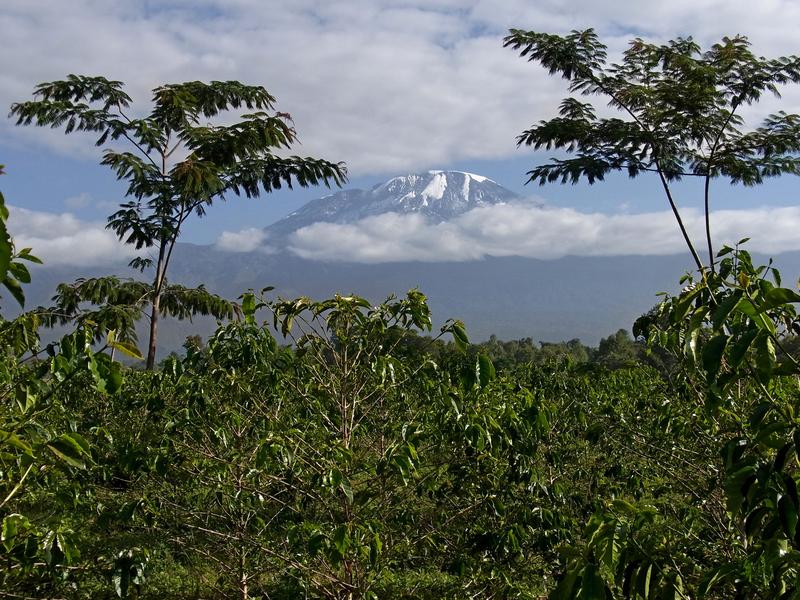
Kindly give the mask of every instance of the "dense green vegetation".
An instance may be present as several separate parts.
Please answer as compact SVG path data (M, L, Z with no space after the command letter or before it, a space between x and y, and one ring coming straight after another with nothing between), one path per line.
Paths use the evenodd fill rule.
M634 342L621 330L590 350L576 340L560 344L491 341L471 346L462 322L449 320L433 337L426 297L417 289L376 306L358 296L286 300L250 291L230 305L232 316L206 343L190 339L184 356L170 356L156 369L124 368L111 357L116 353L140 356L126 331L135 312L123 312L144 284L94 279L104 303L87 313L68 285L58 293L73 305L74 332L42 348L36 330L53 316L40 310L0 322L0 598L544 598L800 598L800 530L798 526L800 445L797 293L772 266L755 266L745 249L723 247L684 281L686 288L636 321ZM692 158L697 146L676 143L687 132L670 121L658 140L614 122L595 123L584 115L567 114L555 146L580 148L578 163L560 162L534 177L597 177L612 169L655 170L665 182L683 174L681 163L691 162L707 180L753 162L748 181L794 168L793 115L776 127L778 141L762 130L751 156L742 150L744 134L725 132L738 124L731 110L711 151L724 165ZM743 91L683 97L685 114L751 101L776 81L795 78L789 58L763 72L738 38L713 51L729 62L723 83L689 42L659 47L634 42L629 66L648 70L679 63L662 78L694 77L695 91L727 85ZM598 72L605 51L589 31L564 38L516 31L508 41L572 81L575 90L594 92L630 71ZM0 196L0 282L20 304L30 275L23 261L35 261L28 248L17 251L5 226L7 212ZM588 152L593 126L624 142L599 155ZM638 91L665 100L656 73ZM613 150L639 162L625 165L609 154ZM542 131L526 134L536 144L545 139ZM639 96L615 80L631 101Z

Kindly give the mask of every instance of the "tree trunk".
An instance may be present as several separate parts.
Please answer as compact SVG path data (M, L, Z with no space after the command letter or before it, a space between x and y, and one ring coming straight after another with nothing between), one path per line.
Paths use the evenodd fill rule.
M155 297L153 298L150 325L148 348L148 352L146 362L146 370L153 370L155 363L157 339L157 330L159 313L160 299L160 293L156 293Z
M159 253L153 289L153 294L148 345L148 352L146 362L146 370L153 370L155 365L158 327L158 320L160 312L160 302L163 284L165 277L165 241L162 240L159 247Z
M239 574L240 596L241 600L249 600L248 581L248 577L245 568L246 564L245 559L245 553L244 548L240 548L240 563Z

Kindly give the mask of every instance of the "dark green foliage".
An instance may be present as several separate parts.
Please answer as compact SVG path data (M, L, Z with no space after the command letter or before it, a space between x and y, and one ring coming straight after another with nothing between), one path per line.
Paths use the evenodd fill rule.
M198 290L167 285L161 259L155 285L113 278L88 279L60 287L54 311L38 310L0 324L0 596L31 598L398 598L651 599L796 598L800 595L799 450L798 292L770 265L760 266L739 246L722 250L677 296L668 297L634 324L635 341L622 329L590 349L576 340L555 344L524 340L470 344L463 322L451 319L432 339L428 301L418 289L375 306L360 296L274 300L249 291L235 304ZM588 105L565 101L561 120L530 133L557 146L602 141L600 152L633 153L641 170L655 168L665 181L686 174L734 177L735 168L751 165L750 183L772 174L766 160L778 159L784 172L794 169L793 117L781 116L768 133L739 134L733 109L796 77L795 59L755 60L740 37L702 54L689 39L655 47L635 40L623 64L605 69L605 50L590 31L563 37L513 31L507 42L572 82L573 91L609 93L600 83L663 129L656 140L626 122L596 120ZM100 132L100 143L133 135L147 152L165 147L162 132L176 133L193 157L165 179L149 178L148 161L112 153L115 168L132 182L133 204L114 217L134 223L131 242L149 245L172 206L201 210L215 196L221 171L240 164L253 144L285 145L291 136L284 116L257 113L237 125L208 128L198 123L226 108L271 109L272 98L260 87L198 82L157 88L153 113L141 122L113 116L130 102L116 81L73 77L38 88L39 100L14 108L22 121ZM169 357L156 372L124 369L109 356L116 350L134 355L132 325L148 302L157 314L238 316L206 341L187 338L186 355ZM18 287L29 279L5 227L5 210L0 211L0 275ZM77 330L41 350L36 328L47 319L75 321ZM591 179L622 166L588 152L589 162L570 166ZM761 146L729 163L715 162L743 139ZM719 123L721 133L701 165L691 156ZM233 178L230 191L255 193L269 184ZM167 248L176 240L181 219L168 233Z
M25 300L22 285L30 283L30 272L23 261L34 263L42 263L39 259L31 254L31 248L25 248L17 252L10 234L7 229L6 223L9 215L3 195L0 191L0 283L8 291L21 307ZM3 165L0 165L0 175L4 174Z
M77 499L79 474L93 465L90 433L69 419L58 418L70 409L70 396L81 389L104 399L117 394L123 385L122 367L103 352L107 346L94 350L91 343L94 333L87 323L42 350L39 345L37 315L28 313L9 321L0 317L0 432L0 558L4 567L0 574L0 585L3 590L16 590L45 597L56 597L64 579L80 560L81 546L73 528L71 507ZM12 239L5 228L7 212L0 196L0 256L5 256L3 283L21 305L24 299L20 285L31 281L28 272L18 259L40 262L30 255L28 249L15 253Z
M113 594L146 597L337 597L460 598L475 595L537 599L551 586L566 544L611 544L610 557L630 556L622 548L627 539L640 543L694 518L690 533L713 541L688 547L684 564L701 561L716 542L718 500L706 505L698 493L715 475L698 464L713 464L716 449L690 414L695 409L649 368L607 370L576 361L519 364L498 377L490 360L467 343L463 325L450 321L444 332L461 339L461 352L439 354L450 365L439 369L430 350L440 342L408 334L431 326L425 298L418 291L376 307L357 297L266 302L249 293L242 298L243 320L221 328L204 346L188 344L186 357L167 360L158 374L130 372L124 393L102 397L80 385L63 389L71 408L52 420L53 427L67 418L81 424L91 447L91 469L74 481L61 480L58 488L75 490L74 500L53 495L52 480L33 478L30 489L34 497L71 508L62 512L80 555L60 584L41 572L9 580L9 588L34 594L36 589L94 595ZM634 517L608 542L606 521L599 520L609 493L653 514L653 533L638 532L643 517ZM277 328L296 340L294 348L282 347L257 319L258 310L272 311ZM604 585L606 571L582 569L585 585ZM599 531L581 534L587 518ZM696 570L679 571L690 583Z

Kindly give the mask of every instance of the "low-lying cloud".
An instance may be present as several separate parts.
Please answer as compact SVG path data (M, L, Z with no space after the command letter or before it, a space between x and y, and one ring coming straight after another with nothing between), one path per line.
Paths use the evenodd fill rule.
M289 250L302 258L313 260L365 263L407 262L448 262L478 260L490 256L515 256L542 259L555 259L567 256L667 255L686 252L686 247L671 213L667 211L636 214L614 214L581 212L571 208L544 207L527 204L500 204L477 208L449 221L434 224L418 214L387 213L366 218L352 224L318 223L297 230L289 237ZM138 254L133 247L121 243L102 223L82 220L70 213L50 213L11 206L9 228L18 248L28 247L49 266L91 266L123 263ZM716 249L749 236L748 250L771 254L800 250L800 207L764 207L745 210L720 210L712 213L712 233ZM225 231L217 238L216 249L232 252L274 252L265 242L268 236L262 229L249 228L237 232ZM684 221L699 251L705 248L703 214L695 209L683 212Z
M26 209L10 206L9 228L17 248L32 247L32 253L44 261L45 266L59 266L63 265L88 266L111 264L123 262L138 254L134 248L121 243L113 233L106 229L104 223L84 221L69 213L60 214Z
M418 214L404 215L389 213L366 218L354 224L317 223L296 231L290 238L290 250L306 259L371 263L410 261L440 262L476 260L489 256L516 256L543 259L553 259L569 256L669 255L687 251L671 212L614 215L580 212L574 209L505 204L477 208L451 221L436 224L428 222ZM771 208L766 207L748 210L723 210L712 213L712 235L717 249L723 244L731 245L745 237L751 237L747 249L771 254L800 249L800 207ZM705 249L703 214L695 210L686 210L683 215L684 221L699 250Z
M236 232L230 231L223 231L216 240L216 247L221 250L231 252L251 252L260 248L266 238L266 234L263 229L257 228L248 228Z

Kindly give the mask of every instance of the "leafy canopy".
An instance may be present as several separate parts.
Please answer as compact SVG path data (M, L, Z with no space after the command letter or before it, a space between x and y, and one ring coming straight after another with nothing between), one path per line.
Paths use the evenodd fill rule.
M607 64L606 49L593 30L575 31L566 36L514 30L505 39L505 44L570 82L569 90L584 96L607 96L609 106L623 113L623 117L598 117L593 106L572 97L562 101L558 117L536 124L518 136L518 143L545 149L564 149L576 156L566 159L555 159L528 172L531 181L575 183L584 177L592 184L610 172L624 170L633 178L643 171L657 171L671 181L686 176L723 176L735 183L755 185L767 178L787 173L800 174L800 116L781 112L768 116L761 127L744 132L744 120L736 113L741 107L758 102L766 91L779 96L778 85L800 82L800 58L794 56L769 59L755 57L745 36L726 37L705 52L690 38L680 38L659 46L637 38L631 42L620 63Z
M754 56L745 37L724 38L704 53L689 36L658 45L634 38L619 63L607 63L607 49L591 28L564 36L512 29L503 42L524 56L569 81L569 91L583 96L602 95L622 116L598 117L592 104L573 97L562 100L558 117L539 122L517 137L518 145L567 151L569 158L555 158L528 171L529 181L575 183L585 178L590 184L601 180L612 171L625 171L632 178L644 172L656 172L685 241L699 270L705 268L685 227L669 183L687 176L704 178L705 233L710 270L715 270L715 254L712 242L710 219L710 179L725 176L732 184L759 185L767 177L800 173L800 116L781 111L768 116L760 127L748 130L737 110L758 101L765 92L779 95L778 85L800 82L800 58L794 56L769 59Z

